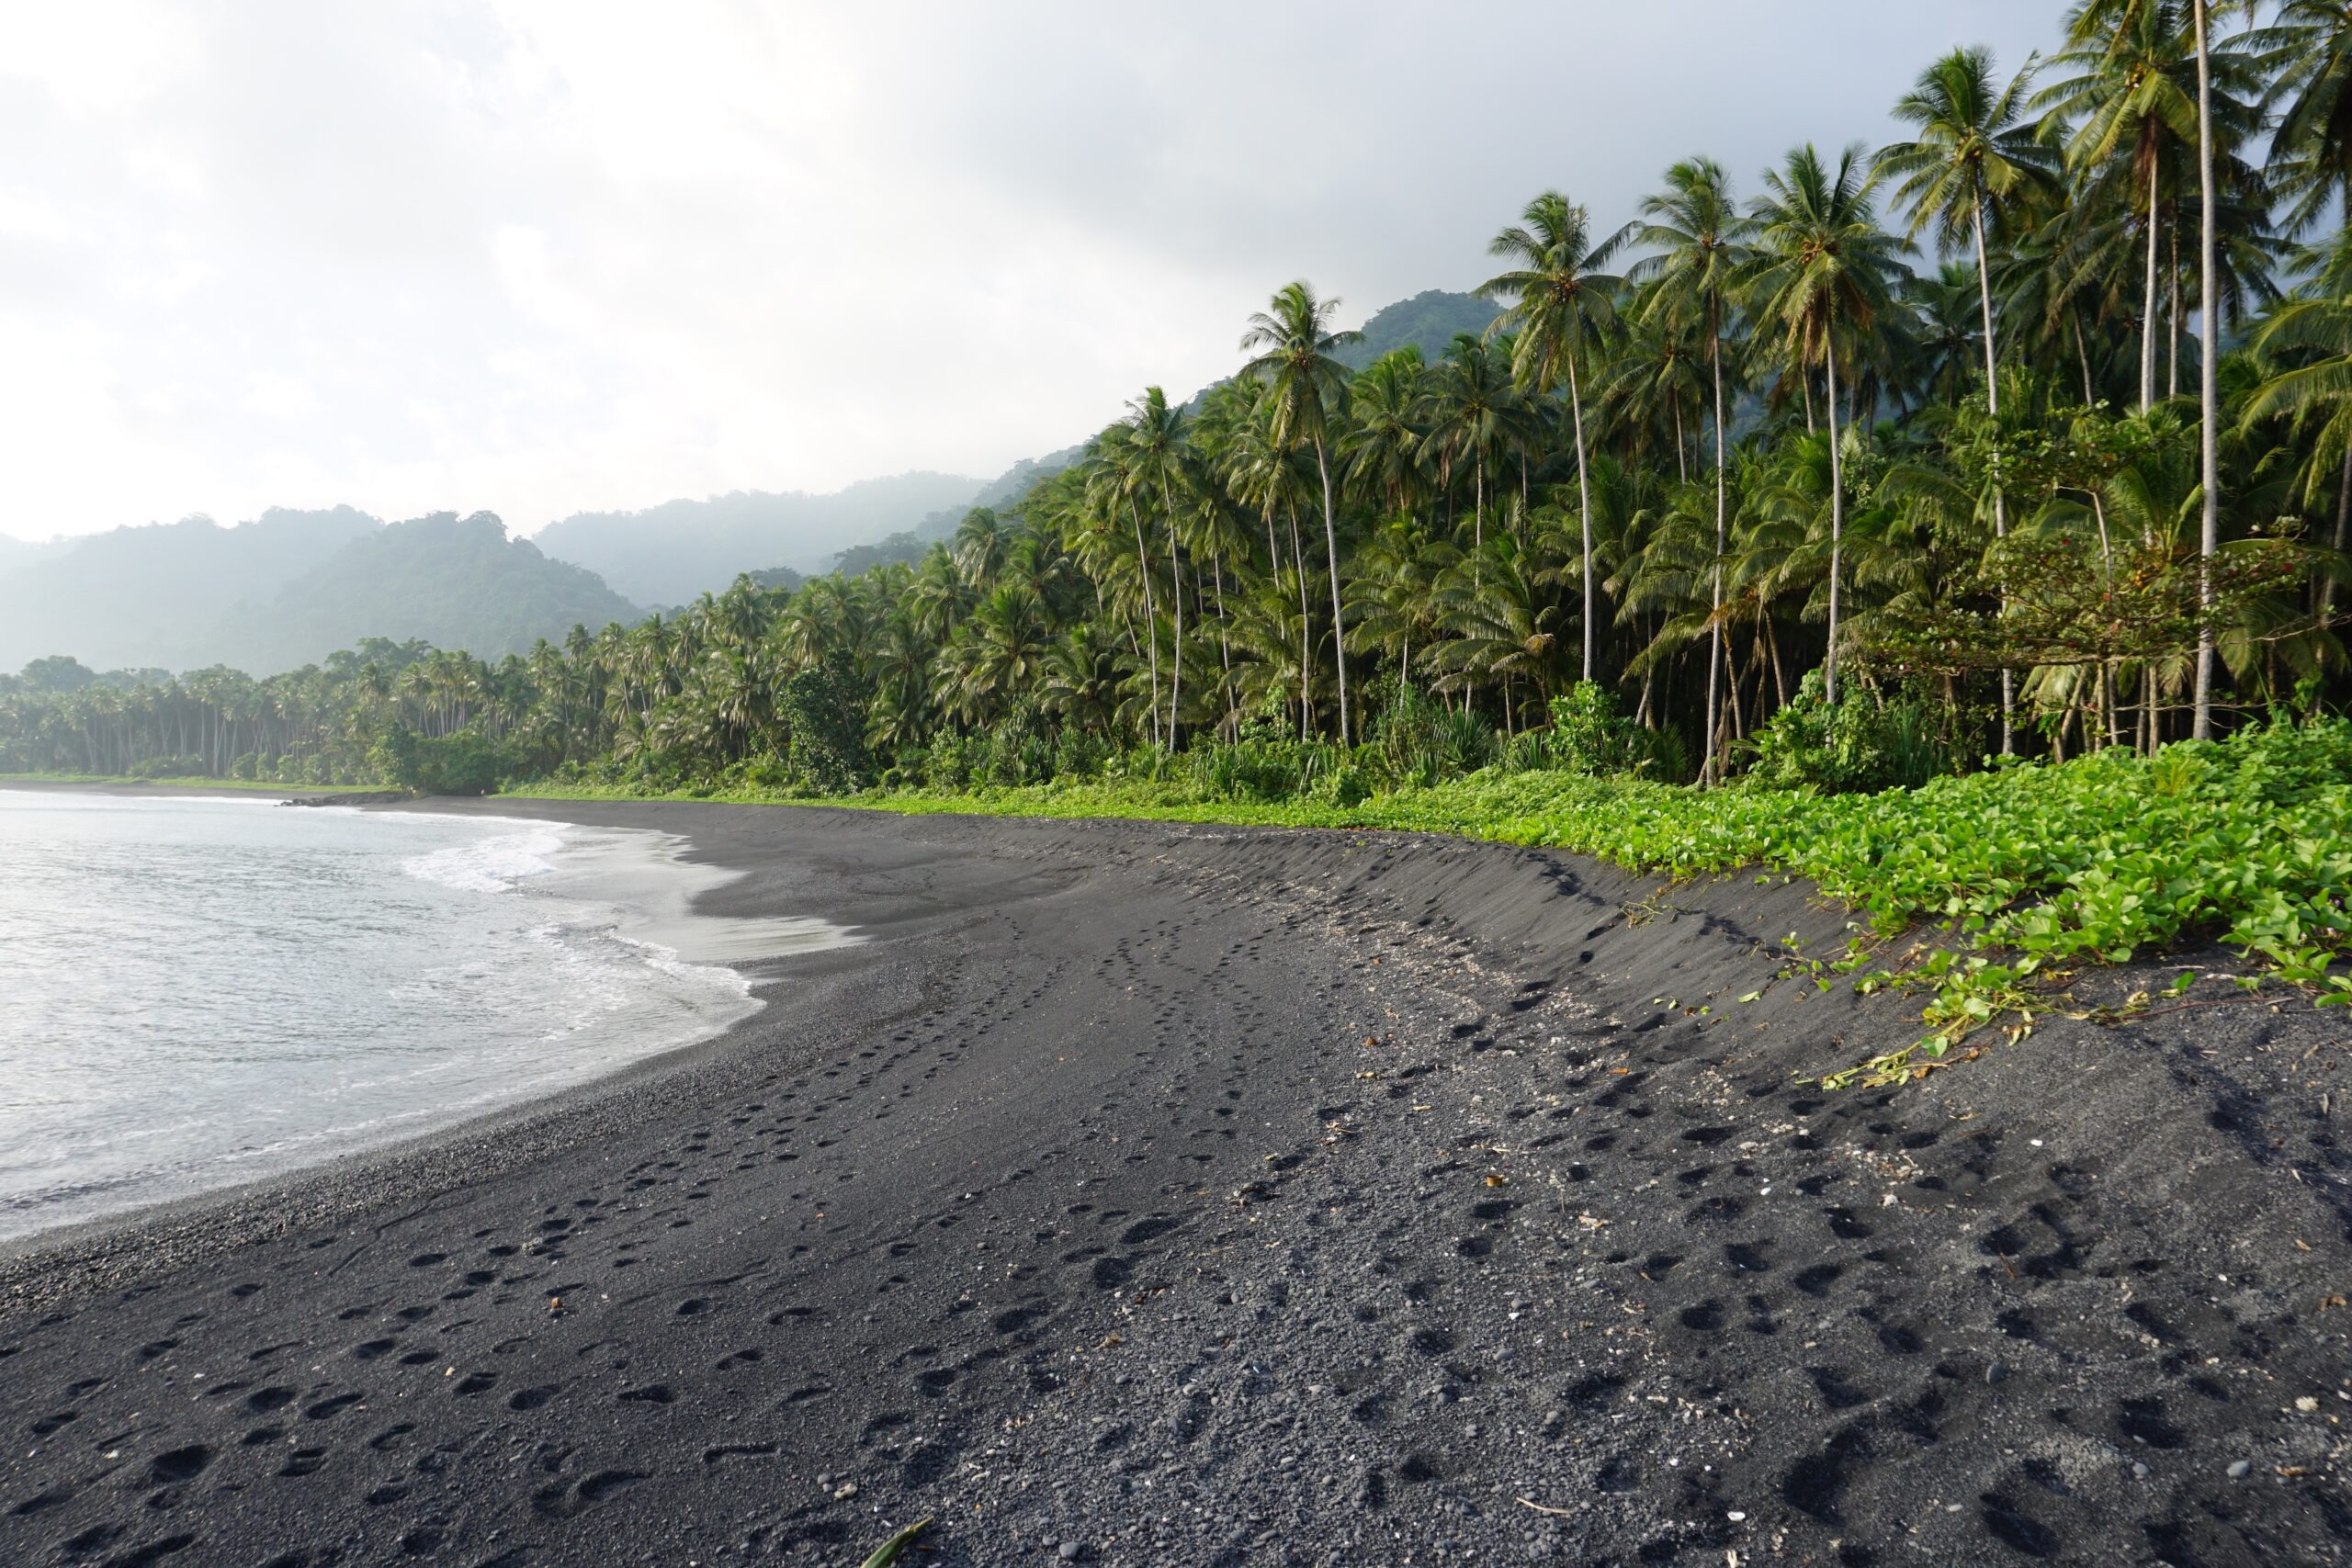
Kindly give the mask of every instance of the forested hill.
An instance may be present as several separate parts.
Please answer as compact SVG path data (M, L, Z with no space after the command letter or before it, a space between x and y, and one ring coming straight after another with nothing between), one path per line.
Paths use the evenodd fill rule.
M538 636L560 639L574 624L634 623L640 612L589 570L548 558L529 542L510 539L493 515L446 513L389 525L346 506L322 512L271 511L256 521L228 528L203 518L98 535L0 577L0 668L14 669L41 656L71 655L95 670L158 667L182 671L224 663L261 675L293 669L366 637L420 638L487 657L527 648Z
M738 491L699 500L677 499L640 511L578 513L550 524L534 536L546 554L597 572L615 591L646 605L679 605L726 588L739 573L783 566L816 570L842 550L919 525L930 513L950 507L959 515L983 487L978 479L931 472L912 472L857 483L830 494Z
M485 511L462 518L449 512L384 526L355 541L283 587L259 608L241 608L211 645L232 650L202 663L223 662L255 673L284 670L314 661L364 636L421 640L487 660L527 649L541 637L559 642L572 626L634 623L642 613L591 570L548 558L530 541L509 537L499 517Z
M1389 352L1408 346L1417 349L1427 363L1435 364L1442 359L1457 333L1482 334L1499 312L1499 308L1476 295L1430 289L1374 312L1360 330L1360 341L1338 349L1332 356L1351 369L1360 370Z
M341 548L380 526L378 520L345 506L314 513L273 508L257 520L229 528L200 516L168 525L119 528L81 540L58 553L0 574L0 668L13 669L38 657L65 652L96 668L205 663L209 637L235 605L267 603L286 582L314 569Z

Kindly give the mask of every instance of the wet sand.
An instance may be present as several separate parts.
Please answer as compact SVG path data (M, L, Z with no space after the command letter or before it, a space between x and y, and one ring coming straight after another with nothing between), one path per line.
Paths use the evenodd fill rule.
M819 917L860 928L863 944L750 966L769 1005L723 1037L540 1104L381 1155L60 1238L0 1266L0 1563L854 1563L901 1524L935 1515L926 1562L1761 1563L2326 1562L2352 1560L2342 1454L2352 1408L2352 1158L2341 1145L2347 1020L2200 987L2216 1004L2105 1029L2062 1020L1911 1089L1820 1095L1794 1077L1909 1039L1917 1006L1774 978L1781 938L1830 946L1846 919L1796 886L1737 878L1675 887L1561 856L1406 836L919 818L809 809L497 801L446 807L666 830L742 877L704 897L706 912ZM2118 998L2154 970L2100 976Z

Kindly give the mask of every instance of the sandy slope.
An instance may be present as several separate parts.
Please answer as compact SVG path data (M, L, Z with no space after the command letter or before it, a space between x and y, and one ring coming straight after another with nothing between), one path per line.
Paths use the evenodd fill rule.
M934 1562L1305 1562L2324 1563L2352 1559L2341 1452L2352 1410L2352 1160L2340 1146L2347 1020L2233 1000L2105 1032L2063 1021L1914 1090L1819 1096L1792 1077L1909 1037L1906 1005L1771 979L1780 938L1832 942L1843 917L1746 878L1680 888L1510 849L1384 836L927 819L772 807L484 805L681 832L747 876L715 904L854 921L876 940L783 966L767 1010L723 1041L537 1110L384 1158L79 1238L0 1271L0 1563L854 1563L899 1523L935 1513Z

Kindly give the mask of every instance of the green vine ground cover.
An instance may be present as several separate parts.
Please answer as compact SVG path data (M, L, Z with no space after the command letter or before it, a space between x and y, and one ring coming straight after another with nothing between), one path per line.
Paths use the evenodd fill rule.
M2121 963L2190 939L2217 939L2326 1006L2352 1002L2352 979L2333 965L2352 948L2352 723L2329 719L2251 728L2219 743L2177 742L2150 759L2119 749L2057 765L2017 765L1867 795L1736 788L1707 792L1621 776L1492 772L1344 805L1318 797L1271 805L1205 797L1196 786L1124 780L938 793L874 793L829 804L916 813L1163 819L1434 831L1577 852L1678 877L1760 870L1804 877L1857 911L1854 946L1833 965L1866 988L1894 983L1922 988L1928 1032L1915 1045L1829 1076L1829 1083L1883 1082L1925 1073L1972 1032L1999 1021L2019 1030L2056 1006L2065 977L2087 964ZM1892 968L1863 972L1900 934L1933 931L1944 939L1916 944ZM625 797L621 789L531 789L547 797Z

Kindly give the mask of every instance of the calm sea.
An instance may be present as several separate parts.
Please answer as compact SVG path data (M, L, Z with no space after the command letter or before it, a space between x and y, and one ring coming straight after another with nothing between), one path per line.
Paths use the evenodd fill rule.
M718 962L833 944L845 933L815 919L699 920L687 911L692 894L727 877L680 860L681 842L664 836L512 819L302 807L241 799L137 798L0 791L0 1239L245 1180L395 1139L556 1089L717 1032L758 1006L744 977Z

